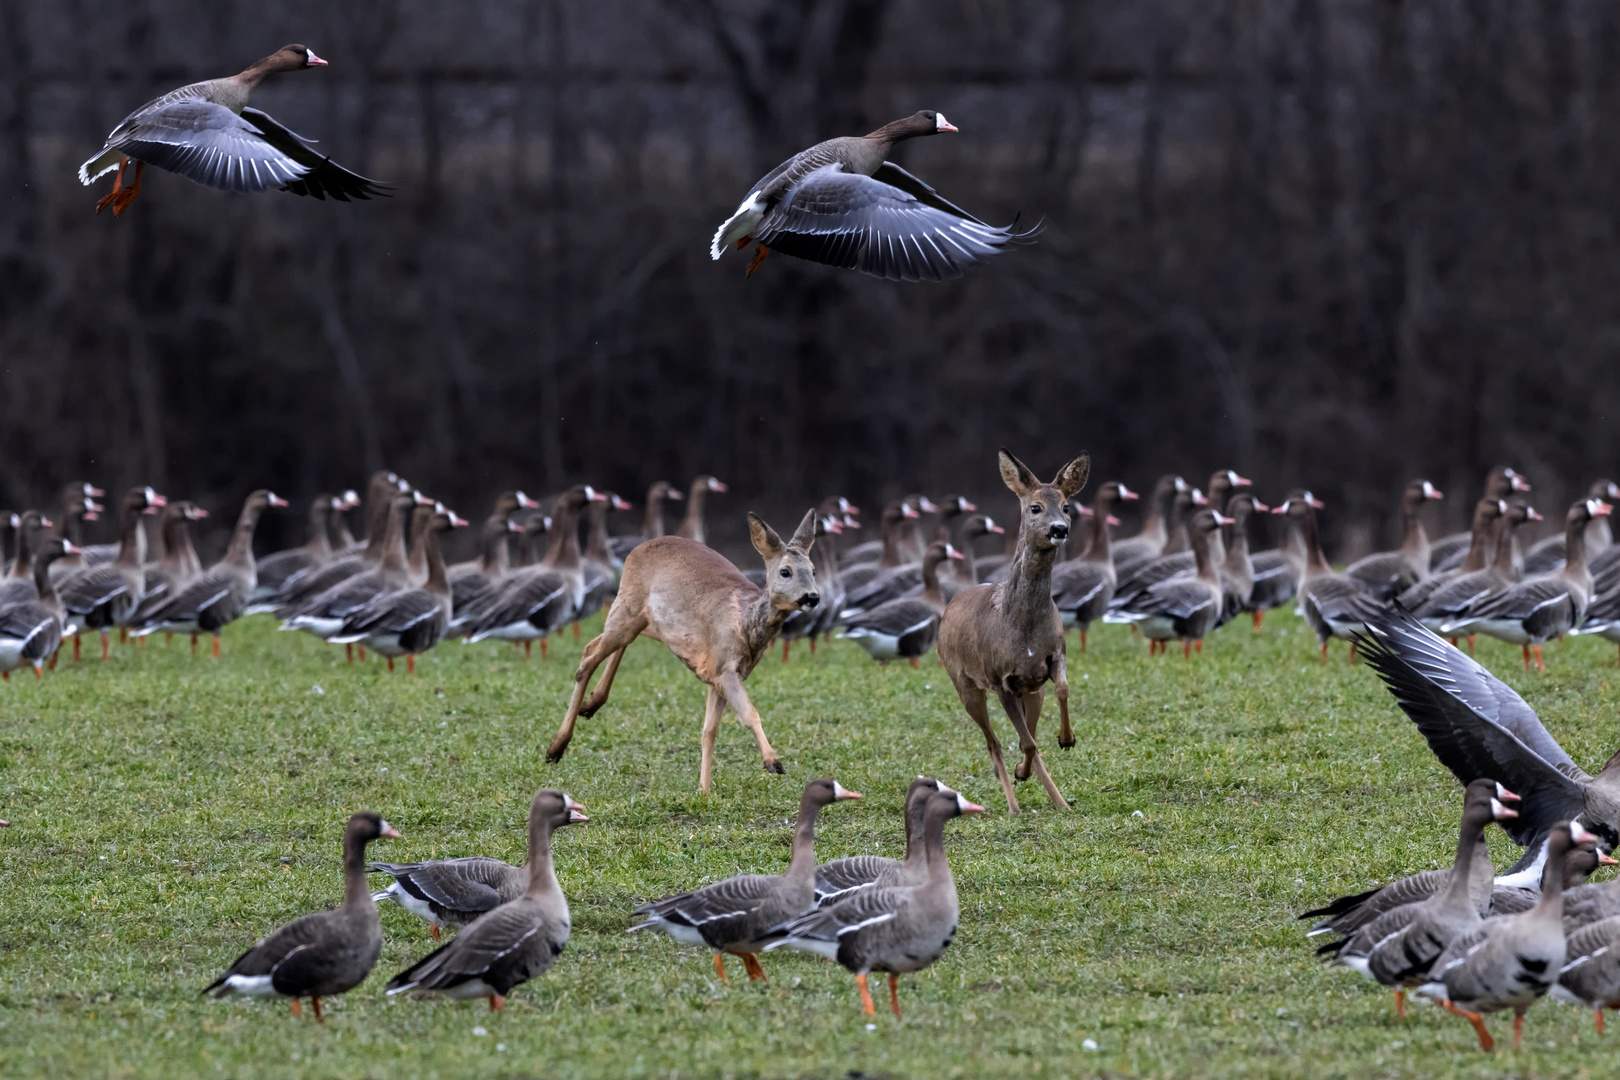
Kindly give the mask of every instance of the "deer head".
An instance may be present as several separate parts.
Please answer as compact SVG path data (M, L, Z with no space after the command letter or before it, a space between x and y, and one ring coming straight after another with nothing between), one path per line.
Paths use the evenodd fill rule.
M1031 470L1006 449L1000 448L1000 470L1003 480L1020 501L1020 541L1036 550L1051 550L1066 539L1070 531L1069 500L1083 488L1089 476L1089 455L1082 454L1061 468L1053 481L1047 484L1040 483Z
M809 552L815 537L816 515L813 509L808 511L790 540L784 543L774 529L752 512L747 515L752 543L764 560L766 571L766 589L773 608L789 611L814 608L820 601Z

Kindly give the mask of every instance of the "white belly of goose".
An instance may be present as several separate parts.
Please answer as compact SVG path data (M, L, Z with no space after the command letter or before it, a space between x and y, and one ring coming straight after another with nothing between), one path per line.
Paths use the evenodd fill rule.
M630 928L630 933L645 929L653 929L662 931L678 941L689 944L708 947L698 929L692 926L671 921L659 916L652 916L645 921Z
M408 911L435 925L442 925L428 901L410 894L399 882L395 881L386 888L374 891L372 895L373 901L392 900Z
M246 997L259 998L284 996L274 989L271 975L248 976L244 975L232 975L225 980L225 985L234 993Z
M342 627L344 620L340 618L309 615L299 615L283 624L282 630L302 630L325 640L338 632Z
M711 243L711 259L718 260L723 252L738 241L750 235L764 217L764 208L759 204L757 192L749 194L730 218L719 227Z

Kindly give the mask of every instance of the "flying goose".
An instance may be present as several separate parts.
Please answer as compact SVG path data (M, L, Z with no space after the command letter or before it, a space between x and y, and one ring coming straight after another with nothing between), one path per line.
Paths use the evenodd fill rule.
M927 861L923 840L925 811L930 798L937 792L950 790L933 778L919 776L909 785L903 804L905 836L905 854L902 860L876 855L861 855L832 860L817 867L815 877L815 902L818 907L836 903L864 888L920 884L926 879Z
M956 888L943 846L943 829L947 820L966 814L983 812L983 807L946 788L929 798L923 826L928 875L921 884L867 889L772 929L766 949L785 946L831 958L855 975L865 1014L876 1012L867 981L870 971L887 972L892 1010L899 1018L898 975L923 970L939 958L953 941L960 920Z
M811 781L803 791L788 869L780 875L741 875L647 904L635 911L646 919L628 929L633 933L653 927L682 942L712 949L717 977L727 982L722 955L729 952L742 958L751 981L766 979L757 956L769 931L810 910L815 902L814 824L820 808L835 802L862 797L828 778Z
M301 44L290 44L232 76L189 84L144 104L121 121L108 136L103 148L79 167L78 178L87 187L109 171L118 170L113 189L96 203L98 213L110 206L119 217L138 194L145 165L150 164L216 189L246 193L275 188L298 195L346 201L386 195L388 188L342 167L308 145L314 141L287 129L260 110L246 107L252 93L269 75L324 66L328 63ZM136 162L133 178L126 187L125 174L130 161Z
M899 281L939 280L961 276L963 270L1013 244L1030 242L1038 229L1016 232L1016 224L1002 228L992 227L941 197L931 186L886 159L895 143L911 138L958 131L941 113L925 109L861 137L841 137L822 142L793 156L760 179L712 237L710 256L717 261L726 249L756 240L758 247L746 271L751 277L771 250L815 262Z
M349 818L343 841L345 888L343 903L336 909L302 916L257 942L202 992L220 998L230 996L290 998L292 1015L302 1016L300 998L311 997L316 1020L323 1020L320 998L344 993L365 981L381 952L382 934L378 912L366 882L366 845L377 838L398 838L401 834L374 812L362 811Z
M486 998L491 1012L500 1011L512 989L544 973L563 951L571 932L568 902L555 874L550 845L554 829L589 821L582 804L556 789L541 789L530 803L527 886L521 895L483 913L450 941L390 980L386 988L389 995L411 992L460 1000Z

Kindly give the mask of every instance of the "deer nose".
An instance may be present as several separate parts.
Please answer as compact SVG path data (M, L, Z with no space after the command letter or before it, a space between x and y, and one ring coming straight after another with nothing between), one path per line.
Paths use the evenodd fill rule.
M801 608L806 609L814 609L819 603L819 594L815 593L808 593L801 597L799 601Z
M1049 537L1055 541L1062 541L1067 538L1069 531L1068 525L1061 523L1055 523L1049 527Z

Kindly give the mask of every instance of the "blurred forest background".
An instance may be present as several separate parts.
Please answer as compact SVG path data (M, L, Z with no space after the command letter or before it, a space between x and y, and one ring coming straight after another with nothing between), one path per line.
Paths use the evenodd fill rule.
M1507 462L1530 476L1549 518L1593 477L1619 471L1620 5L1593 0L374 0L229 4L220 0L0 0L0 503L41 504L66 479L151 484L226 512L260 483L294 495L360 485L368 469L387 464L474 518L499 486L549 491L581 478L639 501L648 481L712 471L733 486L711 515L721 540L741 538L744 507L790 522L812 498L839 491L865 504L904 491L960 491L1002 506L993 449L1004 442L1045 475L1081 448L1093 452L1096 475L1147 487L1157 473L1232 467L1258 478L1263 498L1304 483L1323 495L1340 550L1389 537L1400 484L1421 474L1448 491L1447 521L1460 525L1489 465ZM896 158L986 221L1046 220L1040 242L944 286L891 284L777 257L750 281L735 253L711 264L707 241L759 174L819 138L864 132L921 107L942 110L962 133L906 143ZM235 71L291 40L313 47L332 66L273 79L254 102L352 169L399 185L392 200L352 204L230 195L149 170L143 193L123 219L99 216L73 173L123 115L162 90ZM281 514L265 540L296 542L300 519Z

